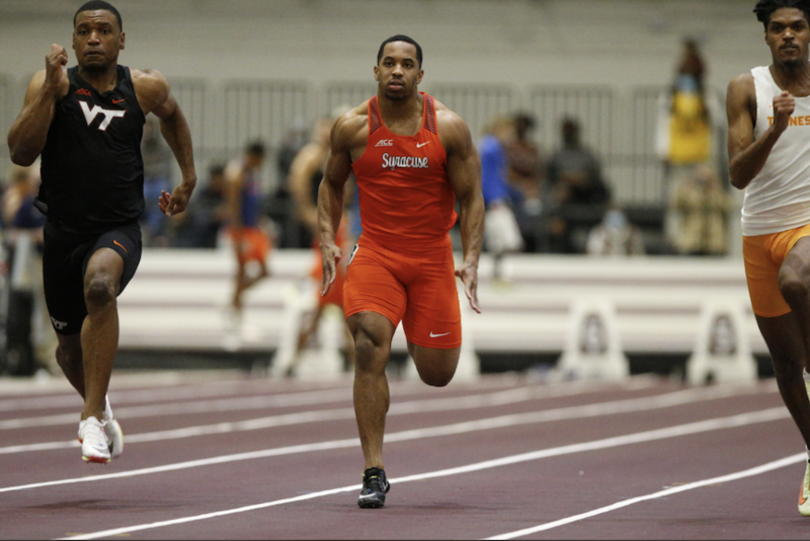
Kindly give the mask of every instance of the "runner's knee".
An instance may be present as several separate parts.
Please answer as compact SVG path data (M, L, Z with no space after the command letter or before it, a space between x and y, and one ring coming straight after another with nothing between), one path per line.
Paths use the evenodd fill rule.
M56 358L57 362L63 371L67 373L75 369L76 366L81 366L83 361L81 349L66 347L63 345L59 345L56 350Z
M115 302L117 290L116 284L108 277L104 275L97 275L90 278L86 284L84 293L86 302L89 306L103 306Z
M363 328L359 328L354 334L355 356L357 369L363 371L379 369L381 365L383 371L391 348L377 340L375 340L373 335L369 333Z
M803 271L799 271L792 268L783 268L779 274L779 289L785 300L789 305L807 298L810 293L810 288L807 273Z

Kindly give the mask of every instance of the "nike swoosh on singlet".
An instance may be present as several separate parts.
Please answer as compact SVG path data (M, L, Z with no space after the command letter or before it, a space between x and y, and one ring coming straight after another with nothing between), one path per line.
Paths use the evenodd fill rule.
M112 103L115 104L117 104L126 101L125 97L124 99L116 100L112 100Z
M118 246L121 247L128 255L128 250L121 244L118 241L114 240L113 239L113 243Z
M432 331L429 336L432 338L440 337L450 335L448 334L452 334L450 332L439 334L434 334Z
M420 148L430 143L432 141L426 141L428 142L421 143L417 143L416 146L418 148Z

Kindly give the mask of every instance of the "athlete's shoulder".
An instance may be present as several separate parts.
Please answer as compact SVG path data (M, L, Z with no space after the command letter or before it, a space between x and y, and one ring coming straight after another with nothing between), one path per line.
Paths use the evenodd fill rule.
M438 132L443 144L448 151L460 145L465 147L471 139L471 136L469 128L466 122L456 113L434 98L436 113L436 117Z
M745 87L749 87L753 88L754 82L754 76L752 71L746 71L736 76L731 80L729 84L729 88Z
M365 142L364 135L367 136L368 130L368 107L370 99L338 117L335 121L332 128L330 136L333 148L344 148L348 149L362 138L363 145Z
M754 77L751 71L740 74L733 78L728 85L727 94L727 105L733 107L735 104L742 108L748 101L756 99L756 90L754 81Z
M155 106L165 103L169 96L169 84L167 79L159 70L153 69L141 69L129 68L131 80L136 93L141 103L146 105L144 112L151 111Z

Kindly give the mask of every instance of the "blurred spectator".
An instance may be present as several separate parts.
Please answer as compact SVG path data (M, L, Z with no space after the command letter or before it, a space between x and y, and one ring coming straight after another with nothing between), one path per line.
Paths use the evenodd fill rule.
M686 38L683 42L683 48L672 86L659 99L659 114L657 140L656 145L658 154L665 164L665 173L669 189L680 177L692 175L692 168L708 161L712 151L712 131L710 110L704 87L705 65L696 40Z
M288 180L292 164L297 154L309 141L310 136L309 131L303 123L297 121L288 130L276 153L277 186L269 195L265 203L266 214L272 219L279 231L277 242L279 248L309 248L309 240L304 229L296 217Z
M673 188L669 203L669 212L673 215L675 228L673 241L678 252L687 255L722 255L728 252L728 222L729 214L733 207L732 196L723 188L718 174L709 166L703 165L696 168L692 175L680 178L677 184Z
M515 133L516 137L508 146L507 150L509 166L509 181L512 188L513 209L520 228L524 243L527 251L537 251L537 231L536 222L541 210L540 190L544 175L544 165L541 153L529 136L535 126L535 121L533 117L527 114L519 114L514 117Z
M39 368L47 373L57 373L61 371L56 362L57 339L52 329L44 297L42 282L42 258L43 228L47 218L32 205L40 187L39 160L30 167L12 166L10 173L10 184L2 196L2 220L5 231L3 241L11 258L11 267L8 303L6 349L15 366L10 367L15 374L30 375Z
M224 196L224 189L225 183L224 168L223 164L214 164L209 168L207 181L201 189L196 190L192 196L192 202L186 211L171 218L172 242L173 247L190 248L217 248L222 227L228 217L228 208Z
M278 149L276 156L276 163L278 183L277 189L274 197L288 198L289 194L289 188L287 184L287 180L289 176L293 161L302 148L307 145L310 140L310 134L306 126L300 122L295 122L287 132Z
M37 194L39 184L38 161L35 165L28 167L12 166L10 171L9 185L4 192L0 205L2 209L2 221L5 228L39 229L44 225L45 217L33 205L33 201Z
M141 149L144 165L144 196L146 203L144 212L140 218L144 246L154 246L163 247L168 246L169 241L167 236L168 218L165 214L161 212L157 204L162 191L172 192L171 170L172 164L172 156L171 151L160 134L160 127L158 121L151 117L144 125Z
M608 256L619 256L644 255L645 251L643 239L640 229L629 222L625 214L620 208L614 207L607 211L602 222L591 230L586 245L586 251L587 255Z
M601 219L604 208L610 198L610 193L602 178L600 165L593 153L581 145L579 124L575 119L566 118L561 122L562 146L549 160L545 190L549 220L548 228L550 251L558 253L583 253L588 232Z
M484 236L485 249L494 255L494 278L501 279L501 262L503 254L522 250L522 238L510 204L510 193L507 148L515 140L515 125L512 119L502 117L494 119L486 135L480 140L478 147L481 163L482 188L486 209Z

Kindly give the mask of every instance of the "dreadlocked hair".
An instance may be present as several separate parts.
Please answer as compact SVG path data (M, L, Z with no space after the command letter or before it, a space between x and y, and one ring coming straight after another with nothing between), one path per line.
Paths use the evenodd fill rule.
M753 11L756 15L758 20L764 24L766 31L770 20L771 15L777 10L783 8L793 8L798 9L804 12L806 18L810 23L810 0L759 0L756 5Z

